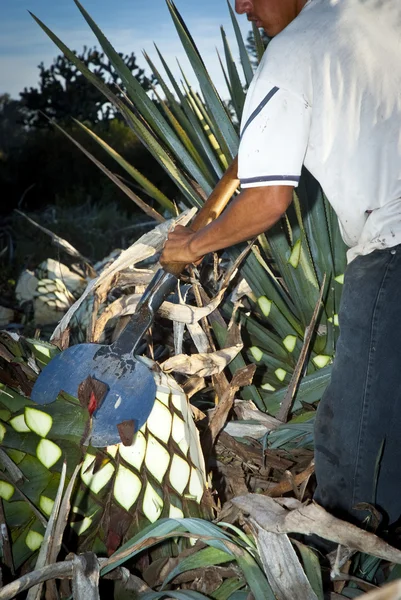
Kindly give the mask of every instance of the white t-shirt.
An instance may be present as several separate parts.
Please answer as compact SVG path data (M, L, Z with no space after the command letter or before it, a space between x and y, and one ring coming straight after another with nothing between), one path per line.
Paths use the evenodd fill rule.
M317 178L337 215L345 243L349 246L348 258L401 244L401 0L309 0L297 18L282 32L271 41L248 92L242 123L239 156L239 176L243 188L272 185L298 185L302 164Z

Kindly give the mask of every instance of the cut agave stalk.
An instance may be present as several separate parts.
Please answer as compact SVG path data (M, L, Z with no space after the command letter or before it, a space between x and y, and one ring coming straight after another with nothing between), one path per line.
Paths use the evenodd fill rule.
M111 461L94 473L93 470L95 463L95 456L91 454L86 454L81 470L81 477L84 482L94 494L97 494L108 484L114 473L115 469Z
M30 530L27 535L25 541L26 544L29 549L33 552L34 552L39 549L43 541L44 537L44 536L37 532L32 530Z
M43 513L47 515L48 516L50 516L52 512L54 504L54 500L43 495L41 495L39 501L39 506Z
M54 466L60 458L62 454L61 448L58 445L51 441L46 439L41 439L37 447L36 452L37 457L40 462L48 469Z
M254 346L250 348L250 351L256 362L260 362L262 359L263 355L263 351L259 348L255 346Z
M288 352L291 353L293 352L296 346L297 341L297 337L293 335L288 335L283 341L283 343Z
M302 244L300 238L295 244L292 249L290 257L288 261L295 270L298 267L301 255Z
M13 418L9 421L10 424L17 433L25 433L30 432L30 430L25 421L25 418L24 413Z
M287 375L287 372L283 369L280 368L276 370L275 373L276 376L279 381L282 382L284 381Z
M329 364L332 359L332 357L328 355L318 355L313 358L313 363L320 369L324 368L325 367Z
M6 429L4 425L1 422L0 425L0 443L2 442L6 433Z
M334 316L327 319L331 323L333 323L333 325L338 327L339 325L339 318L338 314L334 314Z
M0 498L5 499L3 500L9 501L12 497L14 493L15 489L14 486L7 482L2 480L0 480Z
M53 422L52 417L48 414L34 408L30 407L25 407L25 422L29 429L41 437L45 438L51 429Z
M345 278L344 274L342 274L340 275L336 277L335 276L335 281L342 285L344 284L344 276Z
M128 512L137 500L142 488L142 484L140 478L130 470L121 465L119 465L114 485L114 497Z

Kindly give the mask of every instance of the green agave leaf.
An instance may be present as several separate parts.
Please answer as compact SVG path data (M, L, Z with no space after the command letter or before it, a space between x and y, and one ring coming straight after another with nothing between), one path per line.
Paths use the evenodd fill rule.
M259 64L260 62L261 61L265 51L265 47L259 30L256 25L255 22L252 22L252 28L253 34L255 41L257 56Z
M207 567L226 563L235 559L234 555L230 553L212 547L208 547L192 555L181 560L179 564L168 574L163 583L162 588L163 588L171 581L180 574L189 570Z
M193 92L191 86L185 81L185 88L186 96L201 126L204 130L211 147L218 157L225 170L228 166L228 161L220 145L214 129L214 125L201 100L197 94Z
M256 600L275 600L275 596L268 582L264 573L255 560L249 553L244 553L243 557L237 557L237 561L239 566L243 572L247 583L255 599Z
M244 316L243 319L244 327L244 331L243 335L249 335L253 344L259 347L263 350L272 354L277 358L285 362L289 360L288 354L283 345L281 338L269 330L266 326L261 324L252 316ZM229 313L228 306L225 312Z
M239 140L236 132L230 120L214 85L211 80L194 42L187 29L179 13L172 0L166 0L167 5L189 60L197 77L204 97L209 110L214 122L214 131L225 154L227 159L232 160L237 153Z
M121 78L127 90L130 99L149 125L151 126L156 133L170 148L175 155L186 167L192 176L204 190L209 195L213 189L205 178L202 172L189 153L188 153L178 137L170 127L138 81L132 74L122 58L116 51L112 45L78 0L73 0L92 30L116 71Z
M297 332L303 338L304 331L297 317L296 309L291 299L279 283L277 279L271 277L269 273L260 262L253 252L246 259L241 268L241 272L257 298L265 295L269 300L273 301L280 313L284 315L289 324L289 331L286 333L291 333L291 328ZM239 254L240 250L236 248L229 251L230 255L236 258Z
M168 105L160 96L154 88L154 92L167 118L174 129L177 135L183 143L187 150L191 155L199 167L205 175L206 179L210 180L210 175L206 172L205 174L205 168L204 163L195 146L192 142L185 129L181 125L170 109ZM209 184L212 186L212 182Z
M312 404L321 398L331 378L331 365L330 365L303 378L299 386L296 398L300 402L304 402ZM274 393L270 396L270 400L278 403L279 405L283 401L288 388L285 388Z
M242 579L233 577L228 579L224 580L222 584L211 596L214 600L227 600L230 598L234 598L234 593L240 589L244 587L244 580ZM245 595L245 600L246 600L247 595Z
M210 144L203 128L196 117L189 101L187 97L183 94L172 73L157 46L155 45L156 50L169 79L178 97L184 112L191 125L189 129L191 134L195 134L209 162L212 167L217 178L220 179L223 173L223 169L218 161L214 152Z
M227 331L227 327L224 321L220 315L218 317L218 311L214 311L208 318L219 345L221 349L226 347ZM260 410L265 410L265 404L260 394L255 385L252 385L242 389L242 396L246 399L250 399L255 402L255 403ZM245 361L240 353L229 365L230 372L234 375L236 371L247 365Z
M89 135L138 183L150 197L160 204L163 209L168 211L171 215L175 215L176 213L174 204L155 186L134 167L89 128L82 123L75 119L73 120ZM143 202L148 208L150 207L144 203Z
M216 50L219 61L225 81L229 93L231 99L233 94L232 91L231 84L227 73L222 60L219 52Z
M156 89L153 89L165 114L179 136L184 142L187 149L191 152L199 167L212 186L214 183L214 178L209 167L208 160L202 147L195 131L183 110L176 100L148 55L144 53L146 59L163 90L167 101L161 99Z
M297 548L301 556L301 559L305 573L318 600L324 600L324 595L322 577L322 573L318 557L315 552L305 545L299 542L295 542Z
M230 14L240 53L240 58L247 86L249 86L252 80L254 75L254 71L242 36L236 16L229 1L227 0L227 4L229 9Z
M318 182L304 169L299 186L296 193L299 198L302 211L303 222L315 270L316 270L319 282L323 281L324 273L329 280L334 272L333 258L329 228L325 206L322 192Z
M232 96L231 98L237 115L238 120L240 122L245 102L245 93L241 81L239 77L237 68L232 56L228 41L223 27L221 27L221 32L225 54L225 55L230 83L230 88Z
M179 169L158 140L155 135L142 119L136 116L98 77L88 69L64 43L39 19L33 13L29 13L43 30L65 55L93 85L107 97L109 101L113 103L125 119L129 127L131 127L138 137L170 176L191 204L198 207L202 206L202 200L194 189L187 180L183 172Z
M176 536L180 533L185 531L185 527L181 524L179 520L171 519L162 519L148 526L143 529L135 536L119 548L119 550L110 557L106 566L101 569L101 575L103 576L116 568L137 554L140 550L144 548L147 540L150 546L159 543L159 538L165 539ZM156 541L149 541L156 539Z

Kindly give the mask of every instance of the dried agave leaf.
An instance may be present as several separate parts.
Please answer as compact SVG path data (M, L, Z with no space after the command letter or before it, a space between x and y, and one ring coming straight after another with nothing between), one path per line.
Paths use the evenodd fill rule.
M210 353L203 353L190 356L183 354L170 358L161 365L162 370L167 373L174 371L184 374L191 375L197 375L201 377L211 376L222 372L227 366L242 350L244 344L238 344L232 347Z
M252 525L255 531L255 536L259 553L263 566L265 572L277 600L287 600L294 597L298 600L318 600L318 599L310 584L294 549L287 535L283 534L280 535L266 531L251 520Z
M378 590L374 590L362 596L367 600L401 600L401 581L398 580L386 585Z
M176 304L167 301L163 303L159 310L160 316L173 321L174 323L187 325L191 335L198 336L196 341L194 340L198 350L205 352L206 348L202 350L197 344L203 344L204 343L199 330L196 326L200 320L211 314L220 304L225 291L225 287L219 293L209 304L203 307L194 307L187 304ZM97 320L94 332L93 341L98 341L108 322L111 318L128 316L135 313L136 307L143 294L132 294L118 299L108 306L104 310Z
M194 323L192 324L187 324L187 327L193 341L199 353L207 353L210 348L209 345L209 341L206 334L199 323Z
M191 209L185 211L177 218L164 222L143 236L126 250L122 252L118 258L111 264L96 278L90 281L83 294L68 311L60 322L53 333L51 340L54 341L60 338L68 326L72 317L84 301L86 297L100 286L103 286L110 282L119 272L148 258L154 255L161 250L166 239L169 231L176 224L186 225L192 218L197 209Z
M225 292L225 288L223 288L209 304L203 307L194 307L187 304L174 304L170 302L164 302L159 310L161 316L179 323L192 324L199 322L202 319L210 315L220 304Z
M49 236L50 236L54 244L55 245L73 257L83 261L83 262L88 263L89 261L76 249L67 241L56 234L50 230L44 227L26 215L26 214L19 210L15 209L15 211L33 225Z
M260 494L250 494L247 496L243 496L233 499L232 503L246 513L261 527L268 531L275 533L301 533L307 535L315 534L323 538L339 544L394 563L401 564L401 551L391 546L375 535L331 515L323 508L315 503L307 505L293 499L290 507L287 502L283 507L279 501Z
M183 342L185 330L185 324L181 322L174 320L173 323L174 352L176 356L183 352ZM182 295L182 289L180 285L177 285L178 290L179 306L185 305L186 299L187 301L188 293L190 288L187 285L184 289L184 295Z

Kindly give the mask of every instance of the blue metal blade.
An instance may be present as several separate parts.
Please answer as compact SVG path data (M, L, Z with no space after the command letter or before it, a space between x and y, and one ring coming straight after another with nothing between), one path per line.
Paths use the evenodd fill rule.
M134 420L136 431L142 427L147 420L153 407L156 393L156 386L152 372L143 364L128 354L122 356L112 350L111 346L100 346L96 344L80 344L71 347L55 357L42 372L35 383L31 396L32 401L42 405L54 402L62 390L77 398L79 384L91 376L107 385L109 389L100 408L93 414L93 426L91 444L97 448L120 443L117 425L125 421Z

